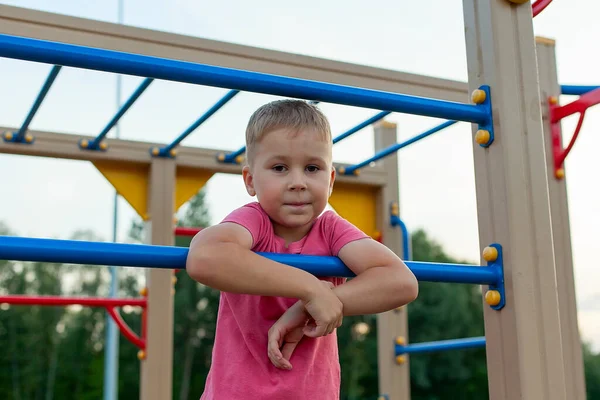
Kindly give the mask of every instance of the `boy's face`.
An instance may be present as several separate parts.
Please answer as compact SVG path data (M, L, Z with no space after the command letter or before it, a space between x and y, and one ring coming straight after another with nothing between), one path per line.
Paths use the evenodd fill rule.
M251 164L243 169L243 176L248 193L252 196L256 195L262 207L273 221L276 235L298 240L310 229L312 221L320 215L326 206L334 183L335 173L332 164L332 155L331 144L323 140L318 133L310 130L303 130L294 134L285 128L267 133L255 147Z

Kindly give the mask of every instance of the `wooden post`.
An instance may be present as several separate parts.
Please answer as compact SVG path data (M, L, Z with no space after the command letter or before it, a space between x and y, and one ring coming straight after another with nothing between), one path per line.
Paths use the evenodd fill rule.
M554 41L546 38L536 38L543 122L545 150L547 165L552 222L559 304L559 308L561 320L561 332L563 337L564 365L567 393L567 398L575 400L586 400L585 381L581 339L579 334L575 283L574 277L566 180L555 177L549 112L549 100L552 96L559 100L561 92L557 74L557 66Z
M473 143L480 243L482 247L498 242L503 248L504 272L506 291L506 306L497 312L485 304L484 311L490 399L567 399L555 267L546 164L541 116L540 99L531 3L516 4L507 0L463 0L469 84L470 92L482 85L489 85L491 92L495 140L488 149Z
M381 395L387 395L389 400L410 400L410 370L408 357L404 357L405 362L401 364L396 363L395 352L395 338L399 336L408 339L406 306L399 309L379 314L377 319L378 339L378 363L379 391ZM399 205L399 190L398 155L394 153L380 161L386 172L386 184L379 190L377 213L378 225L385 245L401 257L405 256L402 252L402 233L400 228L390 226L390 207L393 202ZM397 143L397 135L396 124L384 121L374 124L374 142L375 152Z
M173 336L173 304L172 285L173 270L148 269L146 274L147 286L148 290L146 356L141 365L140 400L163 400L172 398ZM173 221L174 209L176 163L174 159L153 158L151 162L148 195L148 243L156 245L174 245Z

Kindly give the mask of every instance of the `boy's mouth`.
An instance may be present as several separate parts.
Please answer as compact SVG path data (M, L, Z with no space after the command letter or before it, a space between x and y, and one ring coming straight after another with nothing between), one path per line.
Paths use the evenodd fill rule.
M307 205L310 203L304 202L292 202L288 203L284 203L285 205L295 207L302 207Z

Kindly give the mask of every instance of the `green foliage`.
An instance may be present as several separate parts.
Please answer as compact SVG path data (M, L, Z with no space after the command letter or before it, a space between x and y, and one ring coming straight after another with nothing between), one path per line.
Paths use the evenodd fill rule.
M0 362L0 399L15 400L87 400L102 398L103 383L105 311L101 308L18 306L0 306ZM176 273L174 320L173 400L199 399L210 365L219 293L190 279L184 271ZM479 286L420 282L419 298L408 307L409 342L414 343L483 335L482 301ZM412 400L465 399L488 399L485 349L465 350L418 354L410 356L411 378ZM27 294L77 296L107 296L110 275L107 268L36 263L19 263L0 260L0 294ZM376 315L347 317L338 331L342 372L342 400L374 399L378 397L377 328ZM140 364L137 358L137 348L120 336L119 357L119 399L139 399ZM448 263L469 263L448 256L440 246L422 231L412 233L413 260L418 261L434 261ZM209 214L204 204L205 191L200 191L186 206L180 216L179 225L201 227L209 225ZM600 354L594 354L586 344L584 351L586 374L586 387L589 399L600 399ZM144 282L144 275L136 268L119 268L119 297L136 297ZM124 308L120 314L134 332L141 332L141 316L139 310ZM145 224L133 220L130 231L131 240L143 241ZM79 240L102 240L90 232L81 230L72 236ZM177 238L176 246L188 246L191 238ZM11 234L8 228L0 223L0 234ZM389 332L389 341L396 336L394 332Z
M600 354L594 354L588 344L583 344L583 354L585 370L585 376L587 399L590 400L596 400L600 399Z

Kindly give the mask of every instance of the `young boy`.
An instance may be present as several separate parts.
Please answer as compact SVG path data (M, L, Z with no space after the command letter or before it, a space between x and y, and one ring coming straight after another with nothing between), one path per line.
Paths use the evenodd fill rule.
M186 271L194 280L221 291L211 368L201 400L224 400L339 399L340 369L335 329L341 325L343 316L384 312L411 302L417 297L418 285L414 275L394 253L330 210L323 213L333 188L335 173L332 160L332 137L327 119L315 106L296 100L280 100L262 106L251 117L246 130L247 165L243 167L243 179L248 193L259 200L233 211L219 224L203 230L191 241ZM317 277L300 269L281 264L261 256L255 252L302 254L339 257L357 276L350 280L333 277Z

